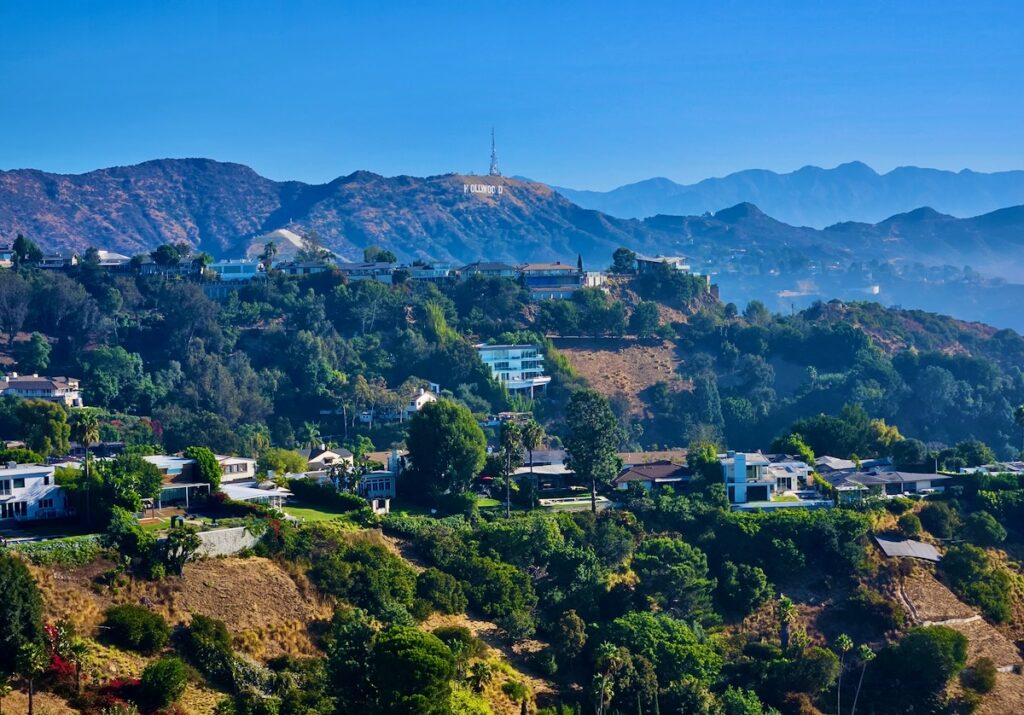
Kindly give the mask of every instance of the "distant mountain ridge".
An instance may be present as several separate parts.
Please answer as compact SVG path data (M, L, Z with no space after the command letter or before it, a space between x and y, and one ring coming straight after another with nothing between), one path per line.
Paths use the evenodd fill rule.
M643 218L659 214L696 215L716 211L743 202L753 203L770 215L787 223L821 228L844 221L878 222L890 216L925 206L959 217L975 216L1008 206L1024 204L1024 174L1022 170L988 173L965 170L957 172L915 167L900 167L881 175L864 163L855 161L827 169L809 165L788 174L764 170L747 170L686 185L663 178L654 178L626 185L604 192L555 187L557 191L579 205L622 218Z
M897 259L972 267L1014 280L1024 276L1024 206L1006 208L964 220L922 207L874 223L842 222L823 230L791 225L744 201L707 215L656 215L644 220L621 219L580 207L546 185L519 179L448 174L422 178L407 176L385 177L362 170L321 185L265 179L247 166L204 159L166 159L70 176L32 170L0 171L0 242L12 240L20 231L48 250L83 250L89 246L140 254L168 241L185 241L218 257L241 257L256 237L284 228L297 234L315 231L328 248L356 260L365 246L376 244L394 251L402 260L422 259L461 262L484 259L517 262L535 260L572 260L580 253L589 266L606 267L615 248L624 245L642 253L681 254L698 259L750 251L842 263Z

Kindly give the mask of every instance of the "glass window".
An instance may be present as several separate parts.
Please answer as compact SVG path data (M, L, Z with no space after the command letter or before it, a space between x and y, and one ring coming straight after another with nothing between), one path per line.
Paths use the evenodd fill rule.
M13 487L17 489L24 488L25 486L25 478L15 478L13 481Z

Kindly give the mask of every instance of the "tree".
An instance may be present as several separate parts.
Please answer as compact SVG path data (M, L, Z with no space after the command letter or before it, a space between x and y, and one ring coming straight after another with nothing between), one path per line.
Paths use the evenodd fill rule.
M164 560L170 570L179 576L183 575L183 570L186 563L193 558L202 546L202 542L196 529L191 526L177 526L169 531L163 543L164 555Z
M107 608L104 626L105 632L112 642L120 647L148 655L158 651L169 641L170 629L164 618L142 606L131 604L123 604Z
M15 337L23 326L28 315L32 297L32 291L29 282L15 272L3 271L0 275L0 329L7 335L9 345L13 343Z
M907 512L898 518L897 523L901 531L907 536L913 538L920 536L922 530L922 526L920 518L912 512Z
M569 610L562 614L555 627L556 637L553 644L563 663L571 663L582 653L587 641L586 624L575 610Z
M426 405L411 418L406 442L413 468L407 474L407 483L417 495L437 503L442 495L459 494L467 490L483 465L486 451L486 439L482 430L468 409L452 401L443 399Z
M23 267L23 266L37 263L42 260L43 255L42 251L36 243L32 240L27 238L19 233L12 245L13 255L13 262L16 269Z
M606 484L616 475L620 465L616 453L622 437L621 427L606 397L592 389L583 389L572 394L566 412L566 421L570 432L563 441L570 455L568 467L580 478L591 483L591 511L597 513L596 498L598 484Z
M964 521L964 533L970 541L983 546L996 546L1007 538L1007 531L988 511L978 511L969 515Z
M624 247L620 247L613 252L613 262L609 272L617 274L626 275L635 273L636 269L636 261L637 257L636 253L629 249Z
M144 700L154 708L164 708L177 701L184 692L187 684L188 677L185 665L178 657L167 657L154 661L146 666L140 678L140 689Z
M92 521L91 500L90 447L100 441L100 426L99 419L93 410L79 409L72 413L69 420L69 436L82 447L84 451L83 469L84 476L86 523L91 527Z
M920 522L922 526L935 536L941 539L948 539L952 537L956 519L954 512L945 502L929 502L919 511Z
M656 333L660 324L660 317L657 308L657 304L651 301L641 301L634 309L629 320L629 329L639 337L650 337Z
M836 638L835 647L839 654L839 664L837 688L837 713L842 713L841 702L842 679L845 663L846 654L853 648L853 642L847 634L843 633Z
M12 353L19 371L28 374L36 374L43 373L49 368L51 349L50 344L43 335L37 332L33 332L28 341L17 342L13 344Z
M67 422L67 412L61 405L43 400L28 399L21 402L16 409L16 414L21 425L23 439L29 448L45 457L53 455L57 456L67 454L70 448L69 440L70 428Z
M773 590L763 570L759 567L743 563L736 564L727 560L722 566L722 576L719 580L717 590L719 603L723 605L725 610L740 617L746 617L772 596Z
M278 251L276 243L272 241L270 241L265 244L263 249L258 258L263 264L265 269L269 269L272 265L274 260L277 255Z
M454 674L455 660L449 648L435 636L410 627L394 626L383 630L374 641L370 657L374 682L377 688L380 712L414 715L426 715L447 713L450 707L451 687L450 681Z
M1013 415L1014 421L1017 427L1021 429L1022 445L1021 453L1024 453L1024 404L1015 407Z
M270 448L264 450L259 456L257 462L258 471L262 474L268 474L272 471L276 475L305 472L308 468L308 461L298 452L281 448Z
M363 255L364 261L370 263L376 262L391 263L396 263L398 259L396 255L392 252L375 245L364 248Z
M198 476L200 480L209 484L211 492L218 492L220 487L222 474L221 466L215 455L209 448L201 446L192 446L185 449L182 454L186 458L196 460Z
M638 591L654 600L663 610L681 617L698 619L711 613L711 594L717 582L708 575L707 557L702 551L678 538L664 537L649 537L642 542L634 555L632 565L638 579Z
M416 592L418 597L428 602L432 607L445 614L458 614L464 612L467 606L467 600L462 585L454 576L434 568L429 568L418 574L416 581Z
M506 518L510 517L511 505L511 487L512 475L521 463L522 443L522 432L518 424L513 421L509 420L501 424L499 442L506 496L505 503L505 510Z
M16 664L16 656L24 644L40 644L43 638L42 601L38 588L31 574L22 561L9 554L0 552L0 672L14 672Z
M163 266L175 266L180 264L189 254L191 249L187 244L181 243L175 244L168 243L158 246L150 255L151 259L158 265Z
M797 610L793 601L789 597L781 596L776 603L776 613L780 626L780 643L783 650L787 650L789 646L791 626L797 616Z
M861 673L859 677L857 686L851 711L851 715L855 715L858 701L864 678L865 673L868 665L876 656L875 652L866 644L862 644L858 650L858 657L862 665Z
M928 451L926 445L918 439L909 438L897 442L893 444L890 451L895 466L900 469L909 470L914 470L921 469L928 457Z
M529 460L530 477L530 491L529 508L532 509L535 505L537 489L537 485L533 470L533 458L534 452L541 444L544 437L544 431L542 426L532 418L522 426L522 443L527 452Z
M813 468L815 464L815 455L813 451L798 433L792 433L786 436L776 439L771 446L771 451L796 456L807 464Z
M47 662L45 650L39 642L25 642L20 647L17 653L16 666L17 671L26 681L28 688L28 715L33 715L34 709L35 681L45 670Z

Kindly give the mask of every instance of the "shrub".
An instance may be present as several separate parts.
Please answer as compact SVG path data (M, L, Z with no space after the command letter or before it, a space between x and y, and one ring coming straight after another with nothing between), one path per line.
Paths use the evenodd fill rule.
M979 693L988 693L995 687L997 674L997 669L993 661L989 658L980 658L972 664L972 666L961 673L961 681L964 686Z
M170 633L169 627L163 617L140 606L125 604L109 608L106 612L105 626L109 638L116 646L146 654L153 654L167 643Z
M910 499L905 497L897 497L886 501L885 506L891 513L897 516L903 514L912 508L914 502Z
M509 680L501 685L502 692L511 699L516 702L521 702L527 700L530 696L529 690L523 682Z
M985 511L979 511L969 515L964 521L964 533L968 540L983 546L994 546L1004 541L1007 535L1006 529L989 513Z
M920 535L922 531L922 524L921 520L917 515L908 512L899 517L897 522L900 529L907 537L916 537Z
M486 645L467 628L462 626L444 626L434 629L432 633L453 650L464 649L468 657L481 657L486 651Z
M955 520L955 516L952 510L947 504L940 502L928 502L921 510L919 515L921 523L925 529L938 538L947 539L952 537Z
M163 708L177 701L184 692L187 681L187 673L185 665L178 657L167 657L150 663L143 671L140 681L140 691L145 702L156 708Z
M968 543L950 547L939 566L949 579L951 587L965 600L977 606L991 619L1000 622L1008 620L1011 614L1012 579L1005 570L992 563L985 551Z
M94 535L89 535L37 542L28 542L16 544L10 548L25 557L31 562L40 566L51 566L56 565L68 567L84 566L100 558L103 553L103 548L98 537Z
M435 609L446 614L456 614L464 612L467 606L467 598L460 582L452 576L435 568L429 568L417 575L416 591L418 596L426 601Z
M295 497L308 504L333 509L344 512L359 510L367 506L367 501L358 495L346 492L340 492L329 485L321 484L310 479L291 480L288 485Z

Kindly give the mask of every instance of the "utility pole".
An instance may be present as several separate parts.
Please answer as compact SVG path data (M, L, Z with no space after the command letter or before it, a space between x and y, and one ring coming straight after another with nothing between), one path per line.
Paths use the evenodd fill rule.
M489 175L500 177L501 173L498 164L497 159L494 128L492 126L492 143L490 160Z

